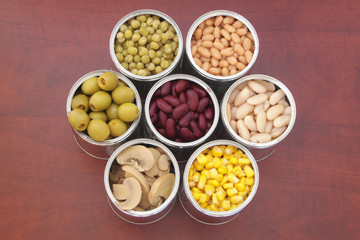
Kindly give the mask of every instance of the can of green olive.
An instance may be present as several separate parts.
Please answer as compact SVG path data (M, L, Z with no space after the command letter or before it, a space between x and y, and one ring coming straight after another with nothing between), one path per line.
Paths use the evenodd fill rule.
M174 20L166 14L157 10L147 9L142 9L130 13L123 17L115 26L111 34L109 43L110 55L114 65L119 71L130 79L135 80L134 84L136 85L143 99L144 99L149 89L152 85L154 81L158 80L170 74L179 72L183 54L183 37L180 29ZM129 32L125 32L126 27ZM131 22L136 19L135 23ZM132 51L129 52L130 46Z
M180 183L180 172L178 164L174 155L166 146L159 142L152 139L142 138L138 138L129 141L117 148L109 158L106 165L104 173L104 183L109 205L116 215L125 221L135 224L142 225L153 223L159 221L167 215L175 204L177 194ZM120 203L115 197L113 191L113 186L110 175L113 167L119 165L117 161L117 156L134 145L141 145L147 147L158 149L161 153L166 154L170 160L170 168L169 172L175 176L175 180L171 183L172 189L167 199L163 201L161 205L148 210L138 209L125 210L120 207ZM150 187L149 197L152 191L153 185L159 186L154 181ZM128 176L124 173L126 178ZM144 194L144 190L142 194Z
M163 78L155 83L149 91L144 104L145 134L152 138L154 138L167 145L174 153L178 158L178 162L185 162L195 147L214 137L214 132L217 127L220 114L219 105L215 94L211 88L203 81L193 76L185 74L174 74ZM165 100L166 103L168 95L173 95L175 99L178 103L173 106L165 117L169 122L173 122L173 126L167 129L171 124L164 120L162 124L162 113L167 110L162 110L159 101ZM200 92L196 100L198 105L193 110L190 106L193 102L189 92L194 92L194 88ZM183 89L182 92L177 92L176 88L179 81L188 82L188 87ZM177 108L184 106L187 110L183 113L182 117L176 117ZM162 95L163 87L171 85L171 93ZM187 137L182 134L183 130L195 138L183 140ZM183 120L189 115L191 116L187 123L183 124ZM169 134L168 131L173 131L176 137L170 138L169 136L174 134ZM200 106L203 102L207 102L206 108ZM187 96L183 100L181 95ZM158 109L154 110L154 104ZM206 121L203 125L201 121ZM199 128L203 130L198 131Z
M183 71L205 80L215 91L220 100L223 94L232 82L248 73L255 63L259 52L259 39L256 31L252 24L244 17L236 12L225 10L216 10L205 13L193 22L187 34L185 44L185 54L183 64Z
M275 151L278 144L288 136L294 126L296 117L296 106L295 101L291 92L283 83L271 76L259 74L252 74L239 79L230 86L223 97L220 108L221 108L222 129L226 129L221 134L230 136L230 138L240 143L249 149L257 161L261 161L269 156ZM239 96L248 90L250 82L259 82L260 80L271 84L271 88L264 93L257 93L250 90L250 98L256 99L256 95L268 94L267 100L257 105L252 106L247 104L254 100L248 100L244 103L240 103L237 109L250 107L254 110L249 109L246 118L236 119L236 111L234 108L234 103L230 103ZM240 134L241 130L245 125L251 129L250 125L247 121L254 122L259 130L259 122L261 118L259 113L263 111L262 115L266 118L266 128L260 132L261 137L272 136L266 140L251 138L255 135L259 133L254 130L248 130L250 139L245 139L245 133ZM272 103L272 92L277 92L282 94L282 99L277 103ZM287 125L279 127L277 124L283 114L287 120ZM279 117L278 121L269 115L272 114L278 110ZM284 107L280 106L276 106L283 104Z
M81 87L84 82L88 79L94 77L98 77L102 74L106 72L110 72L115 74L119 81L121 81L134 91L135 96L134 101L139 111L139 117L135 119L135 120L128 124L128 128L121 136L114 138L110 139L106 139L103 141L96 141L89 136L86 131L80 131L76 130L70 126L76 143L84 152L93 157L98 159L107 160L109 156L113 153L115 149L123 143L123 142L133 138L140 134L142 130L138 126L141 118L142 110L142 105L140 96L134 84L127 78L121 74L117 72L109 70L96 70L86 74L76 81L70 90L67 98L66 107L67 118L72 110L71 106L73 97L81 92Z
M189 158L186 165L183 173L182 180L178 195L180 200L181 205L188 215L197 221L204 224L211 225L218 225L227 223L231 221L236 218L245 207L251 202L255 195L259 184L259 172L257 164L254 158L248 149L236 142L229 140L215 140L206 143L202 145L197 149L193 153ZM222 145L230 145L235 147L241 150L247 156L251 163L251 166L253 170L253 179L254 179L252 188L250 192L246 198L241 204L234 208L229 210L216 211L210 210L201 206L194 198L191 190L189 184L189 180L190 178L189 173L191 169L192 164L203 151L215 146L220 146Z

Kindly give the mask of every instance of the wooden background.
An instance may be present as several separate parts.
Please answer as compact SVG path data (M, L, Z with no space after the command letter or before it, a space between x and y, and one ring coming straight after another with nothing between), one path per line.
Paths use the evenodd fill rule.
M0 239L238 239L360 239L360 179L359 175L360 95L360 2L355 0L335 1L306 0L302 1L246 1L226 0L222 1L188 0L159 1L155 0L107 1L88 0L19 1L3 0L0 9L0 66L1 70L0 129ZM96 160L83 153L75 143L66 118L65 105L68 92L76 80L88 72L99 69L114 69L109 53L108 45L110 34L115 24L124 16L133 11L146 8L160 10L172 17L180 27L184 38L193 21L206 12L218 9L232 10L246 17L256 29L260 40L260 53L251 73L267 74L280 80L291 90L297 105L297 119L293 130L271 157L259 163L260 184L254 199L234 221L221 226L209 226L196 222L187 215L178 201L170 213L159 222L144 226L132 225L118 218L107 204L103 181L103 173L106 161Z

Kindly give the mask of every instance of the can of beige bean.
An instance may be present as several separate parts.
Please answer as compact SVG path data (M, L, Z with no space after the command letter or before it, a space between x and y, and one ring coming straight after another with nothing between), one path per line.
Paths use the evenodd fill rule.
M185 74L174 74L163 78L155 83L147 95L144 106L145 130L145 135L151 138L154 138L167 145L177 157L179 162L185 162L197 146L214 137L214 132L217 127L220 114L219 105L214 91L203 81L193 76ZM164 105L169 109L164 109Z
M93 139L88 135L86 131L80 131L76 130L70 126L76 143L84 152L93 157L98 159L107 160L110 155L114 152L114 150L124 142L137 136L141 133L142 129L138 127L141 119L142 109L142 105L140 96L134 84L127 78L121 74L117 72L110 70L95 70L84 75L76 81L70 90L67 98L66 107L66 114L68 118L72 108L72 100L74 96L81 93L81 87L84 82L89 79L94 77L98 77L102 74L106 72L110 72L115 74L119 80L126 84L130 88L134 91L135 96L134 101L139 111L139 117L130 123L129 123L126 131L120 136L115 138L107 139L103 141L97 141ZM90 109L87 113L91 113Z
M183 68L184 72L199 77L204 80L216 91L217 96L221 99L223 94L233 81L243 76L248 73L255 63L259 52L259 39L255 29L251 23L244 17L236 12L225 10L215 10L204 14L197 19L191 26L187 34L185 44L185 55L183 63Z
M180 189L178 195L182 206L189 216L201 223L209 225L218 225L227 223L235 219L246 206L251 202L255 195L259 184L259 170L256 162L250 151L242 145L231 140L221 139L223 140L216 140L205 143L195 150L188 160L183 173ZM194 161L197 161L197 157L212 146L230 145L240 150L245 154L246 154L251 163L251 166L253 170L253 185L251 188L250 193L243 196L241 192L234 190L235 192L231 194L232 196L239 195L243 200L235 207L228 210L224 210L221 203L223 200L217 194L218 191L214 191L215 196L207 201L201 201L206 205L201 206L199 202L193 197L189 184L189 179L195 179L189 174L193 169L191 167ZM210 206L218 209L216 210L210 210ZM213 168L215 173L217 173L216 168ZM216 180L212 181L216 183ZM205 191L203 187L203 191Z
M259 74L253 74L241 78L235 82L229 87L224 96L221 103L221 116L223 127L226 131L222 134L228 134L231 139L235 140L248 148L258 162L270 156L276 150L276 146L289 135L294 126L296 117L296 106L295 101L291 92L283 83L271 76Z
M151 224L160 220L167 215L175 204L176 198L180 183L180 172L178 164L174 155L166 146L159 142L152 139L142 138L138 138L129 141L118 147L108 159L104 173L104 184L108 202L111 208L117 216L127 222L139 225ZM139 163L143 160L141 156L143 149L137 150L132 153L128 150L132 147L139 147L151 149L151 154L154 150L160 156L167 155L168 165L167 173L162 172L156 175L152 170L154 167L151 168L151 175L148 171L142 171L138 170ZM125 150L129 161L119 166L119 160L117 160L120 154L125 154ZM128 206L134 201L140 202L135 208L127 209L124 205ZM115 197L115 188L120 189L120 196ZM126 178L136 178L131 180L135 182L133 187ZM156 170L159 166L159 160L155 161L153 164L157 165ZM130 187L128 193L126 186L128 183ZM151 205L155 198L156 206ZM142 195L140 199L136 194ZM133 158L133 162L130 161Z
M181 31L176 22L169 16L163 12L151 9L141 9L130 13L120 19L113 29L110 38L109 46L110 54L113 63L118 70L127 77L132 80L139 91L142 99L145 99L147 92L154 82L170 74L176 73L180 72L181 63L183 54L183 39ZM136 24L131 22L135 20Z

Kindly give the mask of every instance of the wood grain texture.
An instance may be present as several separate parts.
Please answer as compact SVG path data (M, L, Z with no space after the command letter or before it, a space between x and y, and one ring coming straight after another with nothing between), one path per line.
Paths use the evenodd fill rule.
M0 67L2 75L0 109L0 239L226 239L245 238L254 239L360 239L360 179L359 175L360 97L358 90L360 86L360 2L355 0L337 1L251 1L243 2L227 0L219 2L176 0L170 2L140 0L124 1L59 1L16 1L4 0L0 9L1 49ZM132 225L118 218L107 204L103 180L103 173L106 162L94 159L82 152L75 143L66 118L65 104L69 90L76 80L88 72L99 69L115 69L111 61L108 46L110 34L114 26L123 16L135 10L148 8L165 12L177 22L185 39L189 27L196 18L206 12L217 9L227 9L237 12L247 18L256 29L260 39L260 51L258 59L250 73L267 74L280 80L290 89L296 101L297 117L294 129L269 158L259 163L260 184L255 198L234 221L221 226L209 226L198 223L189 217L177 201L169 214L162 220L151 225L141 226Z

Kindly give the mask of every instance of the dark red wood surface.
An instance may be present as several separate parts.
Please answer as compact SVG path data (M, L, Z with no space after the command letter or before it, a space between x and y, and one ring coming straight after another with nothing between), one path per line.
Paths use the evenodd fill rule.
M70 1L66 0L42 1L14 1L6 0L1 2L0 15L0 66L1 70L0 127L0 239L257 239L360 239L360 179L359 175L360 95L360 2L355 0L335 1L205 1L176 0L172 1ZM160 10L172 17L179 25L184 38L193 21L205 12L217 9L227 9L237 12L247 18L255 27L260 39L260 53L251 73L267 74L280 80L290 89L296 101L297 117L295 125L289 136L281 142L272 156L259 163L260 185L253 201L232 222L219 226L208 226L195 221L187 215L178 201L168 215L160 221L146 226L139 226L127 223L116 216L107 203L103 180L103 173L106 161L94 159L82 152L75 143L66 118L65 106L68 93L75 81L88 72L99 69L114 69L109 53L108 45L110 34L114 26L123 16L135 10L147 8Z

